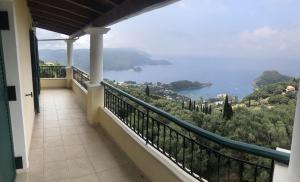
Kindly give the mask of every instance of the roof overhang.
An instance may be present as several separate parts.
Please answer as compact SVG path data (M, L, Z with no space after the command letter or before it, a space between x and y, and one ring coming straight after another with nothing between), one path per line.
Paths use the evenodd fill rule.
M68 35L72 38L81 36L85 34L84 30L88 27L105 27L148 11L159 8L179 0L28 0L28 4L33 20L34 26L56 32Z

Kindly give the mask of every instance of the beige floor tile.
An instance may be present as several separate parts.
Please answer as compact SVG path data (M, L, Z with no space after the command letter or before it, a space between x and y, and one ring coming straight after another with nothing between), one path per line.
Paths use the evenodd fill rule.
M97 176L96 174L91 174L89 175L77 178L74 178L70 180L73 182L100 182L100 181Z
M69 126L76 126L77 124L71 119L66 119L62 120L59 120L59 123L60 127Z
M61 136L55 136L53 137L49 137L45 138L45 147L47 148L56 147L63 146L63 140Z
M97 133L95 129L88 125L85 125L81 126L77 126L78 133L81 134L96 134Z
M144 181L140 174L139 170L132 168L129 164L127 156L112 142L110 138L105 135L101 129L90 126L86 120L86 113L80 108L72 91L65 89L61 90L42 90L41 95L41 113L36 116L29 158L29 168L24 176L18 176L19 181L22 182L21 179L29 180L33 182L97 182L116 181L120 182L127 181Z
M100 136L96 133L90 133L92 134L87 133L83 133L78 135L82 143L96 143L101 142Z
M44 159L44 155L43 157L44 153L44 150L42 149L31 149L29 152L29 161L32 162L39 161L43 161Z
M28 179L27 175L28 177L28 173L17 173L16 179L15 182L27 182L27 177Z
M60 128L56 127L58 128L45 128L45 137L61 136L59 135L61 135Z
M58 120L47 120L49 121L45 121L44 124L44 128L58 128L60 126L58 122Z
M34 129L32 134L32 138L43 138L44 134L44 130L41 128L37 129Z
M65 151L67 159L75 159L87 157L86 151L85 150L83 146L81 145L74 145L70 146L65 146Z
M44 143L43 138L32 138L31 141L30 149L43 149L44 145Z
M109 150L105 149L105 145L101 145L100 143L88 143L83 145L87 154L89 157L98 156L100 155L104 152L109 152L107 151Z
M82 141L81 143L80 139L78 135L64 135L63 137L63 141L65 146L78 145L82 145Z
M61 134L64 135L73 135L77 134L77 128L74 126L63 126L59 129L61 129Z
M44 178L44 176L43 171L30 171L32 172L28 172L28 181L26 182L43 182Z
M68 179L69 177L68 170L68 166L67 161L56 161L54 162L48 162L45 164L44 175L44 180L47 182L53 180L61 180Z
M97 174L100 181L111 182L120 182L118 181L127 182L143 182L150 181L145 177L144 177L142 173L139 173L139 169L138 171L136 168L129 164L127 164L118 167L103 171Z
M97 172L100 172L105 170L114 168L125 164L128 163L128 159L120 156L115 156L109 153L106 153L99 156L97 156L89 157L90 161L92 162L93 166Z
M45 160L46 162L53 161L57 161L66 160L66 156L65 154L64 147L54 147L52 148L46 148L45 151Z
M67 160L68 164L69 174L70 178L73 178L85 176L89 174L93 174L94 173L94 169L91 163L88 158L81 158L77 159Z
M29 161L29 168L26 170L29 172L43 172L44 168L43 170L44 166L44 162L43 160L41 161Z

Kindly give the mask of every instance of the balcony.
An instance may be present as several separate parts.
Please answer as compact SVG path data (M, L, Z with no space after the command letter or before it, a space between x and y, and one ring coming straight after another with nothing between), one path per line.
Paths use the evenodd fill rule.
M90 126L86 121L85 111L76 100L76 96L71 90L65 89L46 89L41 91L40 102L41 113L36 116L30 149L29 161L31 165L27 172L18 177L17 181L40 181L64 180L79 181L148 181L141 171L136 167L105 132L102 128Z
M50 78L41 78L41 84L43 89L41 93L41 113L36 118L31 148L30 159L34 164L27 174L30 177L42 178L46 181L52 179L72 179L78 177L97 179L101 181L105 179L116 181L127 179L131 181L147 181L147 176L154 181L168 180L177 181L273 181L274 164L286 165L289 161L289 154L258 146L230 140L196 127L142 101L105 82L101 82L104 88L104 107L98 109L97 123L90 125L86 120L87 102L87 85L89 78L89 74L75 67L72 68L72 83L71 89L63 89L68 87L67 80L64 76L54 76L66 71L61 67L48 66L41 69L41 76ZM152 171L156 166L160 170ZM162 176L154 177L159 172ZM60 83L64 79L64 86Z

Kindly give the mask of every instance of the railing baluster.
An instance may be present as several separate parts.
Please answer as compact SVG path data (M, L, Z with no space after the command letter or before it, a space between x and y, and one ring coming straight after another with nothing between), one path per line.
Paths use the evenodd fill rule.
M166 137L166 125L163 125L163 153L165 153L165 149Z
M239 173L240 177L240 181L242 182L243 180L243 174L244 166L242 162L240 162Z
M204 178L209 181L227 181L237 181L238 179L241 181L259 181L268 179L272 181L273 167L274 166L262 166L259 162L255 163L243 159L247 157L248 153L244 151L245 156L240 154L240 159L222 152L227 148L214 142L209 139L205 139L192 130L187 129L191 126L181 126L179 121L155 109L125 93L106 84L104 84L104 103L105 107L115 114L117 116L131 129L139 135L142 139L146 140L146 143L151 145L163 154L169 158L182 169L200 181ZM82 77L80 72L75 69L73 71L73 76L76 80L76 77L88 79L88 76ZM269 178L262 175L261 174L267 172ZM244 152L230 147L229 148L238 152ZM271 157L270 162L273 165L274 160ZM63 74L61 69L59 69L59 75ZM254 170L254 176L248 174L253 174L253 168Z
M183 152L182 157L183 158L182 161L183 169L185 169L185 149L186 145L185 147L186 138L183 136L182 135L183 139L183 143L182 148Z
M194 152L194 144L193 140L189 140L191 141L191 154L190 167L191 172L193 175L193 166Z
M146 119L146 144L148 144L149 138L149 111L147 108L146 115L147 118Z
M176 138L175 151L175 159L177 163L178 161L178 139L179 141L178 137L178 133L176 131Z

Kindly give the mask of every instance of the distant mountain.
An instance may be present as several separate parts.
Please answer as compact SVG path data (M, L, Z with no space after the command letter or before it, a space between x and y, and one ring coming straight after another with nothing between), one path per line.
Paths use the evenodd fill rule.
M257 78L254 82L254 86L259 88L267 85L270 84L282 82L285 82L293 79L292 77L280 74L278 71L273 70L271 71L264 71L261 76Z
M151 65L170 65L171 63L166 60L155 60L151 59L149 55L141 51L130 49L104 48L104 70L126 70L133 69L140 66ZM67 58L65 49L58 49L54 50L48 49L43 49L39 51L39 56L42 61L60 63L58 64L66 65ZM86 71L89 71L89 49L74 49L74 65Z

